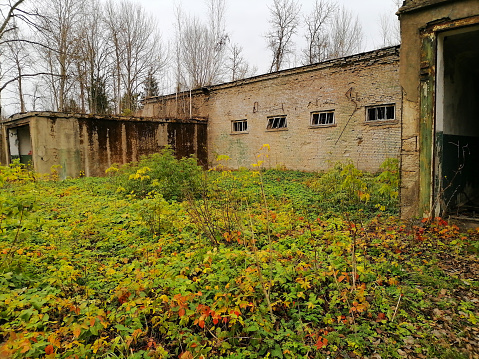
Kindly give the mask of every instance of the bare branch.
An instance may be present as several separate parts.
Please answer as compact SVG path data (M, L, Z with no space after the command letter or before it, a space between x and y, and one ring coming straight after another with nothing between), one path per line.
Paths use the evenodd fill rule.
M25 0L18 0L11 6L3 22L0 26L0 38L1 38L8 24L13 17L14 15L14 11L17 10L18 6L22 4Z
M43 75L54 76L60 76L60 75L48 72L37 72L39 73L29 74L23 74L15 77L9 80L3 84L0 88L0 92L1 92L11 83L16 81L20 78L30 77L34 77Z
M270 68L270 72L279 71L283 66L287 56L292 53L293 47L292 36L296 33L299 21L299 15L301 7L297 1L293 0L273 0L273 5L270 9L270 23L272 28L266 36L268 43L268 48L271 50L273 57Z

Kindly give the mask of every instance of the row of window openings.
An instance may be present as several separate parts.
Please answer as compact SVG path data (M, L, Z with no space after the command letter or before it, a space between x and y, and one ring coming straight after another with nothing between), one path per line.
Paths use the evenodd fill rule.
M366 121L369 122L389 120L395 120L395 105L387 105L385 106L379 106L367 108L367 114ZM334 111L325 111L321 112L311 112L311 126L331 125L335 123ZM269 117L268 120L267 129L276 129L287 128L287 123L286 116L278 116L274 117ZM248 130L247 120L232 121L233 129L232 127L233 132L247 132Z

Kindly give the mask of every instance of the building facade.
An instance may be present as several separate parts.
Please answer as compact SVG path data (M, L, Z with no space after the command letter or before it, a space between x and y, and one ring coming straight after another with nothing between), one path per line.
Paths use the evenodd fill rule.
M401 93L399 82L399 47L390 47L304 67L295 68L189 92L148 99L140 115L150 117L204 117L208 119L208 163L213 166L218 155L229 156L228 166L232 168L249 167L257 161L257 155L263 144L268 144L270 149L264 165L271 168L279 167L297 170L314 171L326 170L338 161L352 161L359 169L376 172L385 159L399 157L401 138L401 128L400 121L402 112Z
M1 162L6 165L18 157L22 163L31 163L38 173L50 173L52 166L61 166L58 170L60 178L85 176L103 176L107 168L114 164L123 164L139 160L141 156L156 153L169 145L179 158L195 155L201 164L207 165L207 144L206 121L191 119L187 120L169 119L162 120L147 118L100 116L46 112L30 112L13 116L1 124Z

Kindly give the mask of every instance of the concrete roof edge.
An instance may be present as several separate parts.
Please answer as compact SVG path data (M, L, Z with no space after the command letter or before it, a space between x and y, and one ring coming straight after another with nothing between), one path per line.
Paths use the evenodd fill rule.
M126 121L139 122L143 121L152 122L156 122L189 123L200 123L207 122L207 118L196 116L190 119L168 118L143 117L139 116L126 116L104 115L92 114L72 113L68 113L49 111L33 111L31 112L27 112L15 114L2 121L2 123L10 123L32 117L64 118L90 119L94 119L116 121Z
M300 73L304 73L321 69L333 68L364 61L368 61L374 58L382 58L396 55L397 57L399 55L400 45L395 45L374 50L351 55L344 57L337 58L314 64L291 68L271 73L264 74L236 81L199 88L191 91L191 95L194 96L204 94L206 90L211 93L216 90L234 87L281 77L294 75ZM189 95L190 91L181 91L183 92L169 94L150 98L144 101L145 104L157 102L162 99L170 99L179 96ZM399 56L396 60L399 61Z
M408 1L404 1L403 6L398 9L397 14L398 15L404 14L405 13L419 11L432 7L441 3L447 2L458 1L456 0L410 0Z

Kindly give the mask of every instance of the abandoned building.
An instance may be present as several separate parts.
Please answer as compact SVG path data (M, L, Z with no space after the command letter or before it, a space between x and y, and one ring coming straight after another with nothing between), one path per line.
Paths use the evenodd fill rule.
M405 217L449 215L476 217L479 212L479 29L479 0L407 0L398 12L401 24L400 81L403 93L401 163L401 215Z
M311 65L258 76L230 83L195 90L191 92L148 99L140 115L157 118L172 117L208 117L208 160L212 165L218 155L228 155L231 159L227 165L232 168L249 167L257 161L257 153L264 143L271 145L266 166L309 171L326 170L333 162L350 160L362 170L377 171L385 159L398 156L400 147L401 91L399 84L399 47L387 48Z
M122 164L138 160L141 156L158 152L166 146L170 146L178 157L196 156L201 164L206 165L207 158L206 149L206 121L192 119L178 120L101 116L44 112L32 112L13 116L2 125L2 162L7 163L18 157L22 163L32 162L35 170L40 173L50 173L51 166L60 165L59 172L60 178L77 177L81 174L88 176L102 176L112 164Z
M248 167L257 161L257 153L264 143L271 146L264 166L310 171L326 170L337 161L352 161L359 169L374 172L387 158L401 158L401 213L403 217L458 215L474 216L479 210L479 24L479 0L406 0L397 13L401 22L401 48L396 46L195 90L147 99L137 118L122 118L56 113L29 113L16 115L2 123L0 147L2 163L8 163L17 155L24 162L32 160L36 171L48 172L53 164L63 165L62 176L100 175L113 163L124 163L138 159L139 155L157 152L166 145L172 146L178 156L195 154L204 165L214 165L217 155L230 156L227 166L233 168Z

